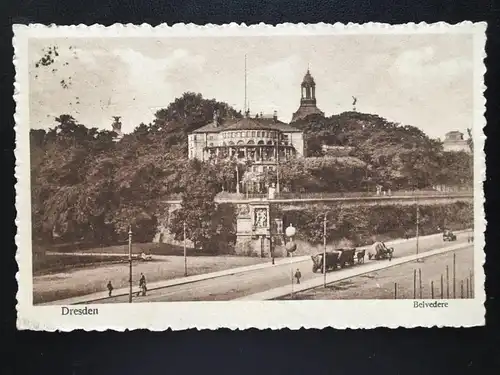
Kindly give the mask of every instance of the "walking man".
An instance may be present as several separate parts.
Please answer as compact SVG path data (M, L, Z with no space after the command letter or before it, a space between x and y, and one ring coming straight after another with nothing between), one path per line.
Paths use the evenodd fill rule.
M297 269L294 277L296 278L297 282L297 284L300 284L301 273L299 269Z
M146 279L143 273L141 273L141 276L139 282L139 287L141 292L142 290L142 295L145 296L146 294L147 288L146 283Z
M107 288L109 292L109 297L111 297L113 289L114 289L110 280L107 285Z

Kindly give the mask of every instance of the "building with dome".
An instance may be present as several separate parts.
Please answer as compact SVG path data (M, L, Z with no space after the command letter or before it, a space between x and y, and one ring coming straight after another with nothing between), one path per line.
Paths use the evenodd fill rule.
M304 156L304 140L302 130L293 127L279 120L276 112L271 116L259 114L252 116L247 112L244 118L222 119L215 110L213 121L188 135L188 155L190 159L197 159L203 161L231 159L242 161L250 161L252 172L263 172L267 169L274 170L278 161L285 161L291 158Z
M297 111L293 115L292 122L302 119L308 116L313 114L324 115L324 113L317 107L316 102L316 94L315 90L316 86L314 79L310 73L309 68L305 75L301 84L301 95L300 106Z
M463 151L469 153L470 149L468 142L464 138L464 134L458 131L451 131L446 133L444 142L443 143L443 147L444 151L448 151L455 152Z

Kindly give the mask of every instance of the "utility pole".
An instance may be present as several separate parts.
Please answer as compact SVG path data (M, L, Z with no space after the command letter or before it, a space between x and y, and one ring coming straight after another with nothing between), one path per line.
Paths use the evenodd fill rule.
M128 243L129 261L129 303L132 303L132 234L131 225L129 226L128 239Z
M417 197L416 204L416 253L418 257L419 251L419 219L420 221L419 212L419 206L418 199ZM417 260L418 262L418 259Z
M326 287L326 236L327 220L327 216L325 212L323 223L323 266L324 284L325 289Z
M186 238L186 223L184 220L183 225L183 238L184 256L184 275L186 278L187 274L187 257Z
M276 149L276 176L277 180L276 189L276 193L280 194L280 183L279 166L280 168L279 161L279 145L281 140L279 137L279 133L278 135Z

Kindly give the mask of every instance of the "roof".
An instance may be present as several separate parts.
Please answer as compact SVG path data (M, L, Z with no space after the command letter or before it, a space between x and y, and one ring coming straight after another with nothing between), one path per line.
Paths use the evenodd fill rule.
M199 128L193 131L193 133L217 133L224 129L233 124L238 120L234 119L236 120L230 119L232 120L223 120L221 124L217 125L216 126L215 122L210 122L210 123Z
M314 79L310 73L309 69L308 69L303 79L302 84L315 85L315 83Z
M277 130L283 132L301 132L303 131L273 118L254 118L246 117L241 119L229 120L225 120L217 127L214 122L212 122L193 131L193 133L218 133L222 131L243 130Z

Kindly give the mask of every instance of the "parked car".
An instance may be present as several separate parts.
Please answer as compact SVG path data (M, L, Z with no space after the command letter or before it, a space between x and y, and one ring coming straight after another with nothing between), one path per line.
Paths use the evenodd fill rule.
M453 232L449 230L445 230L443 233L443 241L456 241L457 237L456 236Z

